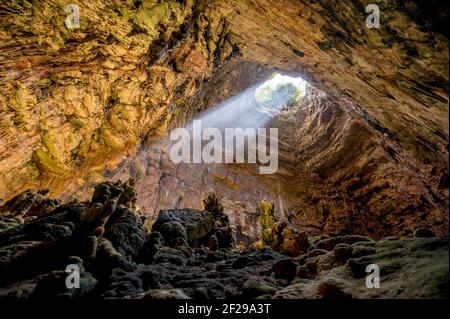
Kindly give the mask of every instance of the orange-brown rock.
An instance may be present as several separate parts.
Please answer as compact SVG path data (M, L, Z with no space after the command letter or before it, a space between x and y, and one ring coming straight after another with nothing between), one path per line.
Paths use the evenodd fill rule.
M137 204L155 220L158 209L187 207L200 208L200 201L212 190L216 193L236 230L238 240L247 243L256 240L260 234L257 205L260 200L274 202L276 214L297 228L313 233L359 233L380 237L390 235L409 235L418 227L428 227L437 235L448 235L448 34L444 27L449 8L436 1L385 1L379 4L382 18L379 29L368 29L365 24L367 1L341 0L320 1L272 0L257 1L251 0L121 1L79 0L80 28L71 30L66 27L65 0L32 2L8 1L0 3L0 197L7 200L27 189L50 189L52 197L69 200L74 197L89 198L93 185L100 181L134 178L138 189ZM301 76L313 86L296 106L276 117L270 125L280 128L280 168L277 174L261 177L252 166L236 165L207 167L203 165L175 165L169 161L164 139L172 128L182 126L195 115L269 77L273 71Z

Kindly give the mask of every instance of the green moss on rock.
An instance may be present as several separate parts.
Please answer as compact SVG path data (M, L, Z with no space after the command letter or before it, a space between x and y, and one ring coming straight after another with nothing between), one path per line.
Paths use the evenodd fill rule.
M50 154L46 152L42 149L38 149L34 152L33 156L33 160L42 175L49 175L47 174L56 175L63 175L66 173L66 169L60 164L56 162Z

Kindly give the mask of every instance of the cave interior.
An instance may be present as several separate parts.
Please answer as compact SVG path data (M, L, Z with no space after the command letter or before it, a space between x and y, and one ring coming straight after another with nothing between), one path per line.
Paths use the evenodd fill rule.
M361 0L297 1L254 0L242 1L79 0L77 6L62 0L48 0L39 2L18 1L0 2L0 294L0 298L131 298L148 299L223 298L448 298L449 131L448 106L448 6L439 1L384 1L377 4L378 15L367 9L370 2ZM198 144L205 152L190 156L196 141L189 141L189 156L174 162L172 135L180 128L195 135L198 123L218 134L217 142L224 143L213 163L204 160L213 157L205 139ZM367 264L380 265L382 288L369 291L362 281ZM248 143L241 157L226 145L228 129L249 129L235 135ZM80 268L82 289L70 290L64 283L67 264Z

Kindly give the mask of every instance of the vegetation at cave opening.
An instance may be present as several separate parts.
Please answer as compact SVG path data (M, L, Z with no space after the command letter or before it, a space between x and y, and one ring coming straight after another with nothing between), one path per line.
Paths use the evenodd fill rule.
M274 85L267 84L260 87L256 90L255 95L256 100L261 103L271 108L276 109L280 109L293 106L297 102L301 96L301 91L300 87L290 82L283 83L279 83Z

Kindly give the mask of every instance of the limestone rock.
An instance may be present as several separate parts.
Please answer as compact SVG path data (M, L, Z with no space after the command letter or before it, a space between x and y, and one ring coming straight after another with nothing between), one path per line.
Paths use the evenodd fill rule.
M298 256L306 252L309 246L308 237L306 233L302 231L297 231L290 227L283 229L281 236L282 236L282 243L280 246L280 252L287 255L292 256Z
M202 244L207 246L209 236L212 235L214 224L214 219L212 213L190 209L175 209L173 210L169 210L161 211L152 227L152 231L160 231L165 224L169 222L179 222L184 228L186 232L186 239L191 247L197 247Z
M171 247L175 245L178 238L180 238L187 239L187 235L185 229L181 223L177 221L171 221L163 224L159 229L159 231L163 237L166 244Z
M434 233L430 230L426 228L419 228L414 231L414 237L424 237L426 238L431 237L435 237Z
M289 281L292 281L295 277L297 273L297 266L292 260L292 259L287 258L289 259L283 259L276 262L273 266L273 270L275 278L280 279L285 279Z
M437 2L386 0L378 5L384 17L378 29L365 27L366 0L335 0L310 2L268 0L263 3L240 1L126 1L109 5L100 0L79 3L82 20L78 29L65 27L64 2L57 0L44 2L2 2L0 9L0 27L2 59L0 70L0 195L5 201L36 197L32 193L15 198L21 192L46 185L54 197L69 200L80 195L80 201L89 201L92 186L108 179L109 185L95 191L94 202L105 203L123 189L117 205L145 207L153 221L160 210L178 207L201 209L200 201L213 190L223 201L222 208L231 212L238 240L246 245L259 239L257 201L265 199L282 207L296 228L309 233L364 234L378 239L389 235L408 236L418 227L430 228L438 237L448 235L448 34L443 27L449 15L448 7ZM242 93L270 77L275 70L308 80L304 99L271 120L271 127L278 128L280 138L279 175L257 176L251 166L231 165L226 168L172 164L168 157L167 144L154 142L167 136L172 128L181 127L198 114ZM139 192L130 192L116 181L133 178ZM4 229L18 225L9 220L0 223ZM22 214L28 209L25 205L15 213ZM2 205L1 215L11 208Z
M278 290L274 285L266 281L263 281L258 278L253 277L249 279L248 279L244 284L241 297L246 298L256 298L265 295L271 295L275 294Z
M155 290L150 290L145 293L145 294L141 296L141 299L152 300L165 300L184 299L190 299L183 291L182 289L171 289L167 290L161 289L157 289Z
M0 233L0 299L37 299L50 297L68 299L121 298L148 298L152 299L177 298L212 299L239 298L448 298L448 257L449 245L447 237L410 237L406 238L390 237L380 240L375 240L359 235L321 236L316 241L311 240L312 245L308 252L296 258L291 258L267 246L259 250L245 247L221 248L219 240L214 243L216 250L205 247L192 247L183 237L167 236L169 242L156 230L148 234L144 218L132 208L116 204L117 198L108 198L105 203L81 202L59 205L52 210L36 216L23 216L22 224ZM162 214L156 228L161 229L171 223L200 225L210 225L208 233L201 228L195 235L207 233L202 239L208 240L214 237L218 227L225 227L228 221L211 218L211 214L200 211L189 211L175 216ZM64 283L67 276L65 268L70 264L78 265L81 275L80 290L68 290ZM376 264L380 270L380 289L367 289L365 282L367 266ZM97 232L100 227L104 232Z

